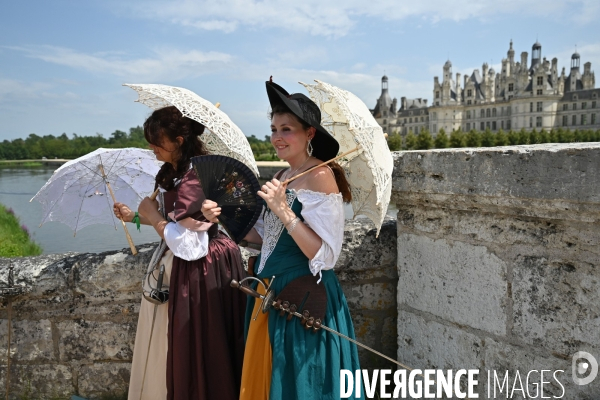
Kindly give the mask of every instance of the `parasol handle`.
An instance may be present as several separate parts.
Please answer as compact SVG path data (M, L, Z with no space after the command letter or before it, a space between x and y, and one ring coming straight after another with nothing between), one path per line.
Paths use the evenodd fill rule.
M133 255L137 255L137 250L129 233L125 223L123 219L121 217L120 219L126 235L126 237ZM110 184L107 180L103 166L100 163L99 168L100 169L106 185L108 188L114 203L116 203L116 199L114 193Z
M351 153L359 150L358 146L334 158L324 162L309 169L300 174L297 175L283 182L283 184L287 184L300 177L319 167L323 166L327 164L345 156Z
M160 191L160 189L158 188L149 196L150 200L155 200Z

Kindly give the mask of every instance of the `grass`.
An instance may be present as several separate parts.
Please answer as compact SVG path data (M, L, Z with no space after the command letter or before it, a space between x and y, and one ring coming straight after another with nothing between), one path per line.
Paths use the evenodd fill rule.
M43 249L36 243L32 239L26 226L20 224L20 219L16 216L11 208L7 209L2 205L0 205L0 257L18 257L40 255Z
M21 168L35 168L42 167L45 165L41 162L33 161L22 161L16 160L4 161L4 160L0 162L0 168L12 168L16 167Z

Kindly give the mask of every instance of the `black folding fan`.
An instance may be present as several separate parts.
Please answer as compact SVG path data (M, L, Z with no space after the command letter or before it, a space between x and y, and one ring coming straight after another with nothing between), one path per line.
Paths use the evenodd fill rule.
M206 198L216 202L221 209L221 213L218 219L231 238L237 243L242 240L255 224L262 210L263 200L256 194L260 189L260 183L250 168L240 161L229 157L218 155L205 155L191 158L192 165L202 187Z

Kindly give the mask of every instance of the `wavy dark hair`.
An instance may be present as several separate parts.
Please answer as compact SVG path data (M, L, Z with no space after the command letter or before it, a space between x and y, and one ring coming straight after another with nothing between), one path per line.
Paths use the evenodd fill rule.
M346 178L343 168L337 162L333 161L326 165L330 167L334 174L336 183L341 194L344 202L349 202L352 200L352 196L350 186ZM288 115L301 124L304 130L307 130L312 126L300 119L288 109L284 106L280 104L275 104L269 115L271 121L274 115ZM320 160L324 162L328 160Z
M147 119L144 123L144 136L148 143L163 148L162 144L165 138L176 144L177 146L173 153L173 160L176 160L176 169L169 163L164 163L156 176L156 183L155 187L159 185L165 190L169 190L173 188L175 179L181 179L188 170L191 157L209 154L200 138L205 128L203 125L196 121L183 116L181 112L174 106L170 106L154 111ZM183 143L179 145L176 138L180 136L183 137Z

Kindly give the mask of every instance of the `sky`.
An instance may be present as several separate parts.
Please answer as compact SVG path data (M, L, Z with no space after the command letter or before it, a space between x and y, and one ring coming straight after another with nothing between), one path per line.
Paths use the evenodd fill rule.
M298 81L310 83L317 78L354 93L372 109L381 92L381 76L389 76L389 92L392 97L427 98L431 104L434 76L442 76L442 65L450 59L454 73L470 74L485 62L497 70L513 39L516 61L525 50L531 60L531 48L537 39L542 45L542 56L551 59L557 56L559 68L566 67L568 75L571 54L578 50L582 63L592 62L592 70L600 64L600 0L431 0L409 1L387 0L309 0L297 1L273 0L165 1L145 0L25 1L4 1L0 18L0 141L26 137L33 132L39 135L103 135L141 125L151 110L136 102L137 94L122 83L157 83L188 88L209 101L221 103L221 107L247 136L263 137L269 133L268 104L264 82L271 77L290 92L306 92Z

